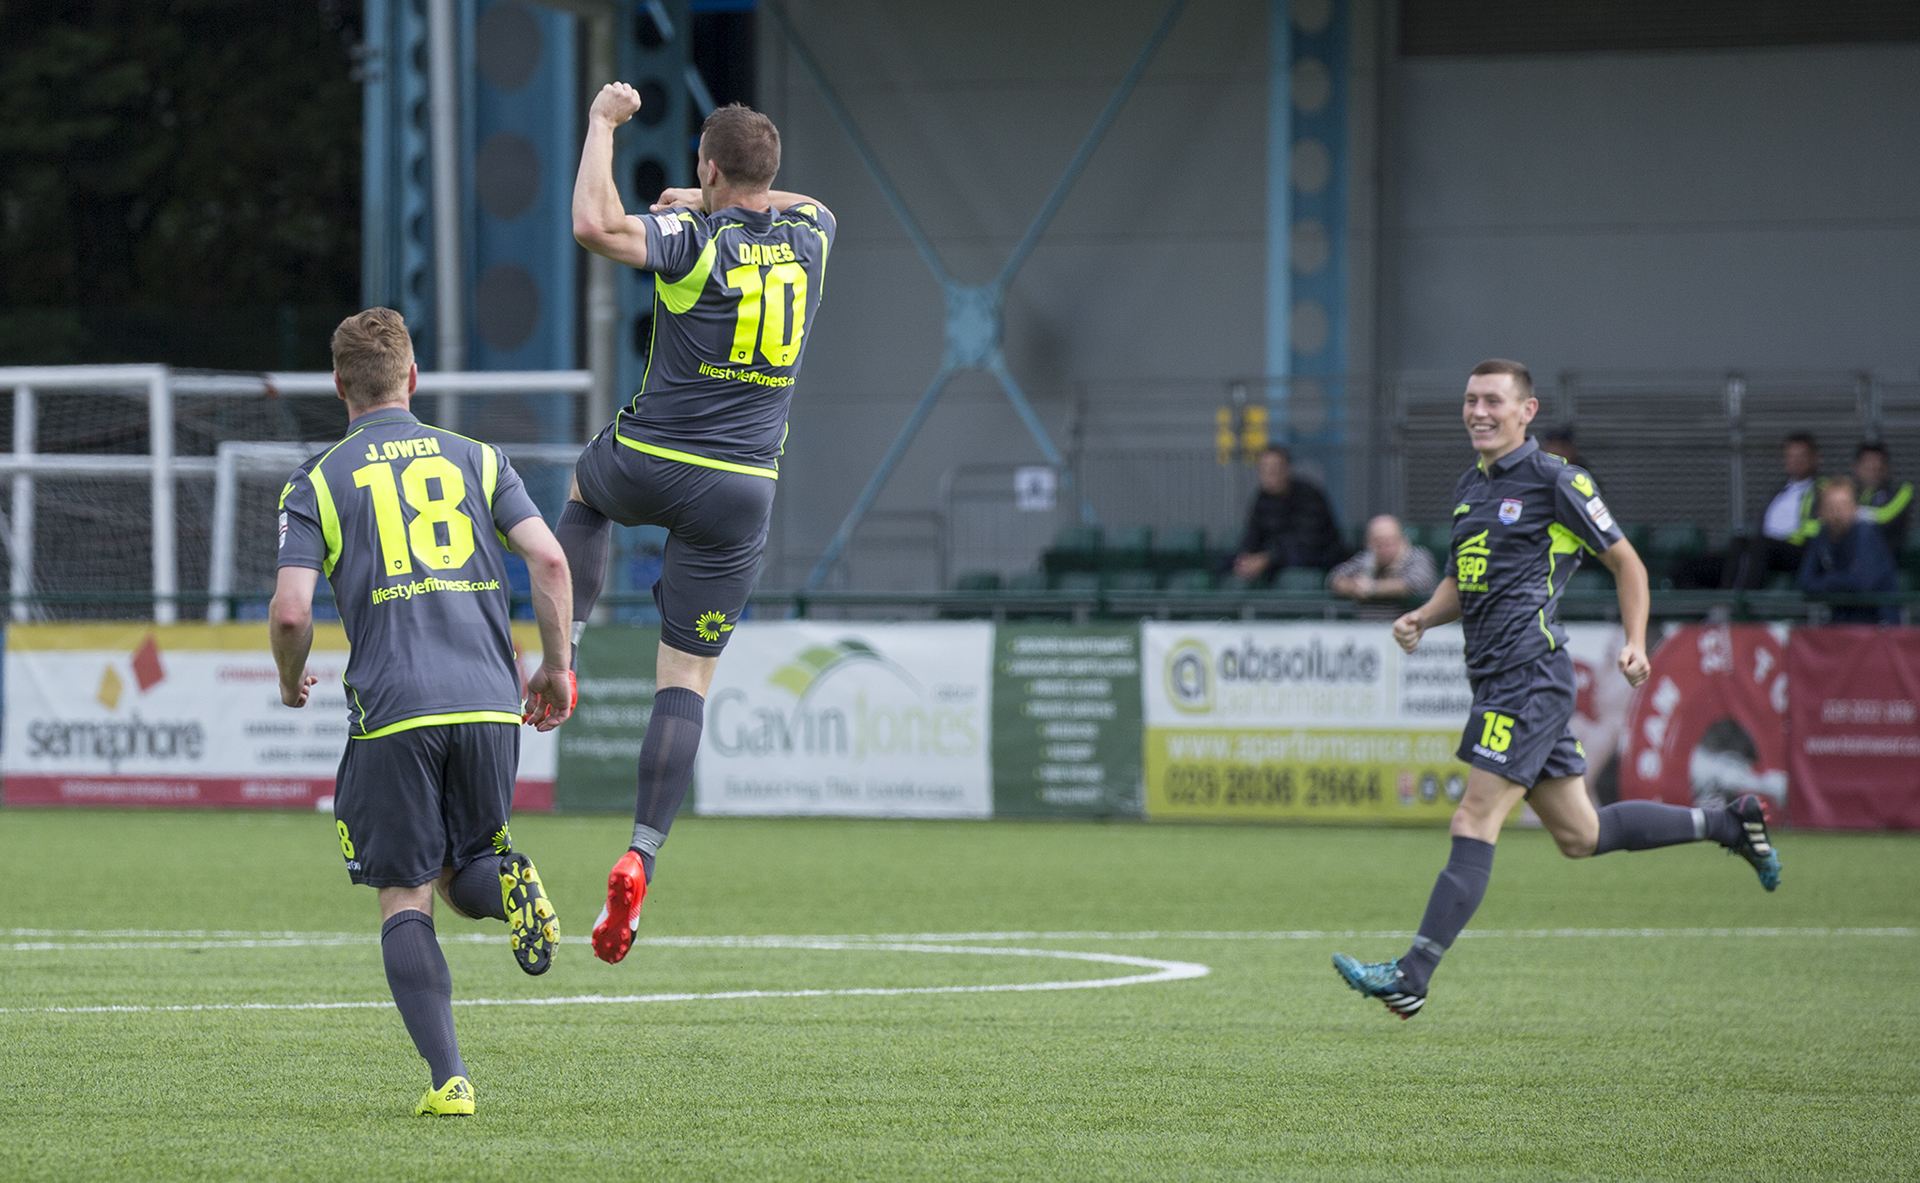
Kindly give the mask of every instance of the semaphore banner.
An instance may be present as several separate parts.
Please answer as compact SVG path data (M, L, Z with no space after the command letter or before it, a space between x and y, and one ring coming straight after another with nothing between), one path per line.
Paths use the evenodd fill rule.
M707 695L704 733L696 767L695 806L700 814L752 815L793 814L905 817L987 817L992 811L989 739L993 626L987 623L866 624L807 621L745 621L736 628Z
M8 805L56 805L313 808L329 799L348 734L348 709L341 681L349 650L340 626L317 624L309 668L320 679L304 709L282 706L263 622L215 624L21 624L6 632L4 752L0 753L1 795ZM515 808L539 811L552 809L557 737L523 729ZM537 629L517 623L514 632L524 678L541 660Z

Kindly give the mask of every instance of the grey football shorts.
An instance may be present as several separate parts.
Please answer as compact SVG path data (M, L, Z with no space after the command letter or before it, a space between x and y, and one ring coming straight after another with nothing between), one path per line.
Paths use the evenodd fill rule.
M350 738L337 775L334 811L341 850L352 882L377 887L414 887L437 880L444 868L459 869L480 856L510 847L508 825L520 743L519 726L499 721L424 726L372 738Z
M738 621L757 577L767 538L776 481L765 476L723 470L643 453L619 441L611 424L583 451L574 471L585 504L623 526L654 525L668 529L661 574L652 591L661 619L662 641L676 650L700 656L719 656Z
M1584 751L1568 727L1576 702L1576 684L1572 658L1563 648L1526 663L1474 681L1472 709L1456 755L1461 760L1531 789L1541 781L1584 774L1587 768Z

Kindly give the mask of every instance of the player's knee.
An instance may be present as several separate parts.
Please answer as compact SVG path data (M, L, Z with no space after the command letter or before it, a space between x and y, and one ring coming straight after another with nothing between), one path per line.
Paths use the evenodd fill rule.
M1597 834L1571 834L1555 833L1553 836L1561 854L1570 859L1584 859L1594 855L1597 847Z

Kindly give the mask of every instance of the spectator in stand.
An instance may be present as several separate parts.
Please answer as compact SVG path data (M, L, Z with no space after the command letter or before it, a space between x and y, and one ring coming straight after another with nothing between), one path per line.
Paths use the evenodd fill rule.
M1327 569L1345 557L1339 529L1324 493L1312 484L1292 476L1290 454L1283 446L1269 445L1257 460L1260 490L1251 507L1243 538L1231 565L1232 574L1251 583L1267 584L1286 566Z
M1402 600L1430 595L1439 580L1435 562L1425 549L1410 545L1406 540L1399 521L1392 515L1383 514L1370 519L1366 533L1366 549L1333 569L1329 578L1329 586L1336 595L1355 600Z
M1819 492L1819 530L1808 543L1798 579L1801 592L1811 596L1826 594L1850 596L1897 592L1897 580L1893 561L1879 530L1859 520L1860 507L1852 478L1843 475L1826 483ZM1898 623L1897 605L1837 604L1830 609L1834 623Z
M1722 588L1756 588L1764 585L1770 573L1800 571L1807 542L1820 528L1814 512L1820 483L1818 478L1819 454L1813 435L1802 432L1789 435L1783 443L1783 468L1788 481L1767 506L1758 535L1742 540L1736 539L1728 555L1721 581Z
M1897 555L1904 545L1908 529L1913 490L1911 483L1903 482L1896 484L1891 481L1889 457L1883 444L1868 442L1858 447L1852 474L1860 489L1860 520L1877 525L1890 553Z

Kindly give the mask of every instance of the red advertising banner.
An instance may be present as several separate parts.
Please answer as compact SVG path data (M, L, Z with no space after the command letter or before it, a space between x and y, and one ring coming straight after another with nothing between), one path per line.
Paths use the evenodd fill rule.
M1687 625L1667 635L1652 655L1650 677L1634 697L1622 739L1618 783L1620 798L1653 799L1686 806L1722 804L1746 792L1764 796L1777 819L1785 820L1788 802L1786 727L1789 678L1784 625Z
M1920 630L1851 625L1795 629L1788 650L1788 668L1793 688L1790 731L1793 814L1797 824L1829 828L1920 829Z

